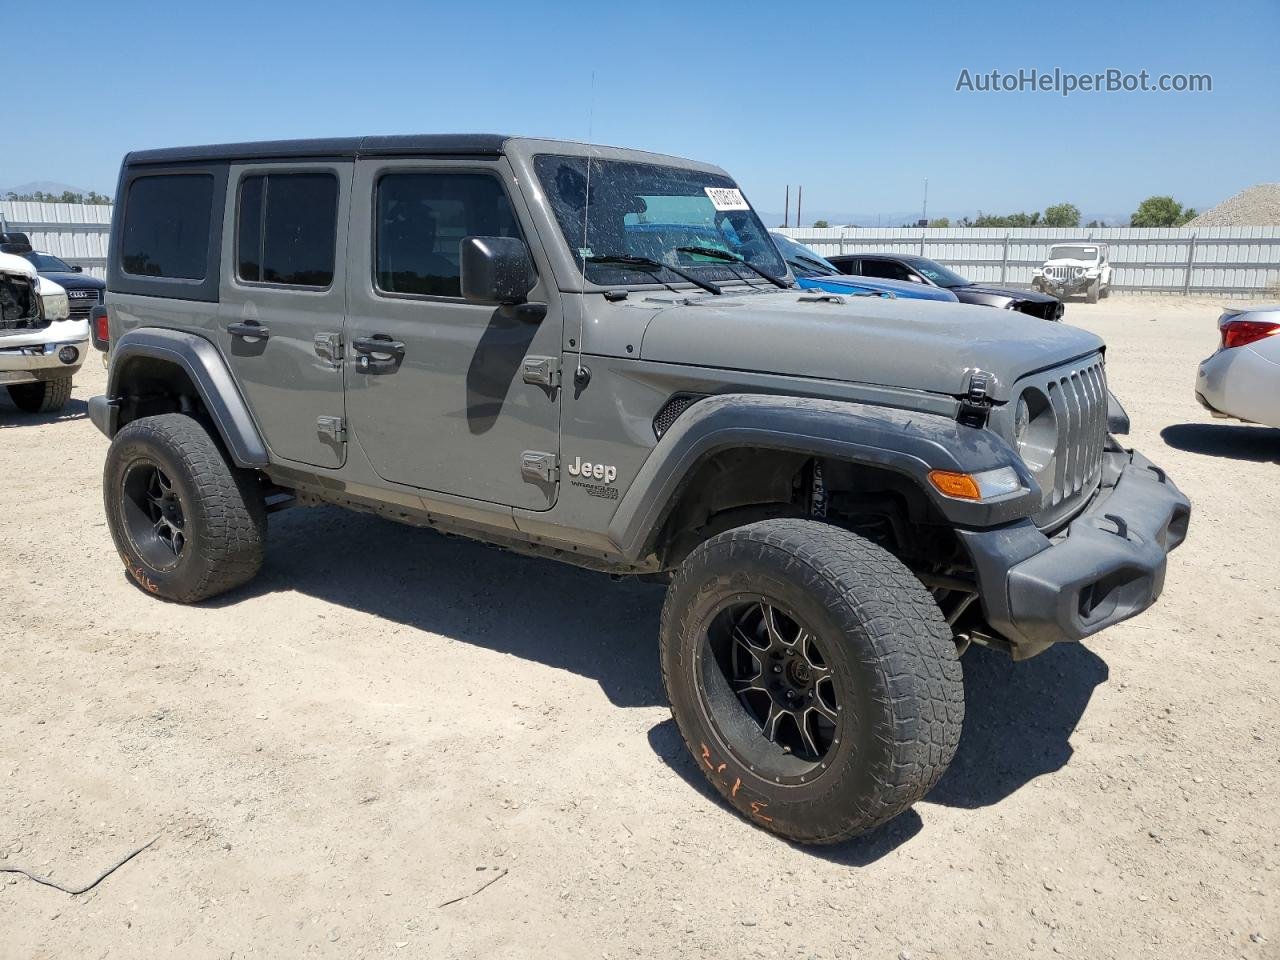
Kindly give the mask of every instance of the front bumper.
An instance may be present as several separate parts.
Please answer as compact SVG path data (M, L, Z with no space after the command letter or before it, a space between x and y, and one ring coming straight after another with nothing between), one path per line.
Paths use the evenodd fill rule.
M1049 539L1029 521L993 530L960 532L974 562L984 611L989 625L1010 642L1015 660L1029 657L1060 641L1077 641L1142 612L1153 604L1163 589L1168 553L1185 540L1191 504L1161 469L1134 451L1114 449L1105 454L1102 485L1090 504L1063 530Z
M1057 280L1047 277L1037 277L1037 281L1045 292L1058 296L1068 296L1084 292L1099 278L1093 277L1083 277L1066 280Z
M38 344L12 348L0 340L0 384L6 385L26 383L72 376L81 368L90 348L89 338L81 339L60 339ZM76 357L69 363L60 356L64 348L72 348Z

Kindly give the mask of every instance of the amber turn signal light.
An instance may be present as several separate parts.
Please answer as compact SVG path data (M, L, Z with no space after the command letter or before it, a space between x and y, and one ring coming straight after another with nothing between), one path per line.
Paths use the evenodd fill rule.
M930 481L939 492L950 497L976 501L981 499L981 493L976 482L970 474L941 470L932 470L928 476Z

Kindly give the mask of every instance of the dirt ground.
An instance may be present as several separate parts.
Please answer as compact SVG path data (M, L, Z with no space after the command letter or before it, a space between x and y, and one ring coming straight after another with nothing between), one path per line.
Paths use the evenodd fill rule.
M1189 542L1171 558L1164 599L1143 617L1020 665L976 648L963 658L969 711L956 764L927 800L873 836L832 848L797 848L750 827L714 797L679 741L661 692L655 638L662 591L334 510L290 510L272 517L267 563L257 582L220 600L189 609L156 601L127 583L103 522L99 478L106 442L85 418L85 399L104 386L93 357L64 416L34 419L0 401L0 708L0 867L22 865L70 884L83 883L147 839L156 844L78 898L0 873L0 958L186 957L679 958L1280 957L1280 431L1212 421L1191 395L1196 363L1215 348L1215 301L1119 297L1095 306L1072 302L1066 318L1107 338L1111 383L1134 419L1132 442L1169 471L1195 504Z

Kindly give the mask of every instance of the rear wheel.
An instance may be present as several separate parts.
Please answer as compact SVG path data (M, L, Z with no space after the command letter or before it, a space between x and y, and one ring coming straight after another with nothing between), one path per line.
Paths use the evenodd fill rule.
M202 424L182 414L166 414L133 421L119 431L109 449L104 474L104 501L112 538L131 578L147 591L170 600L187 603L206 599L249 581L262 565L266 527L266 509L256 473L231 466Z
M31 383L9 385L7 389L13 403L22 411L28 413L51 413L61 411L71 396L73 379L70 375Z
M936 783L955 753L963 718L963 678L951 632L929 593L899 561L882 548L846 531L809 520L767 520L724 533L698 546L680 568L664 604L661 632L663 673L676 723L702 771L730 804L755 824L799 842L834 843L870 830L907 809Z

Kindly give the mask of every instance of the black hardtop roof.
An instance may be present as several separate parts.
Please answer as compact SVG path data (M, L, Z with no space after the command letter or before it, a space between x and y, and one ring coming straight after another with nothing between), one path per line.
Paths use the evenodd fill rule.
M420 134L304 139L218 144L133 151L125 157L125 165L163 164L207 161L304 159L313 158L354 158L364 156L407 155L468 156L496 156L502 153L503 146L510 137L492 134Z

